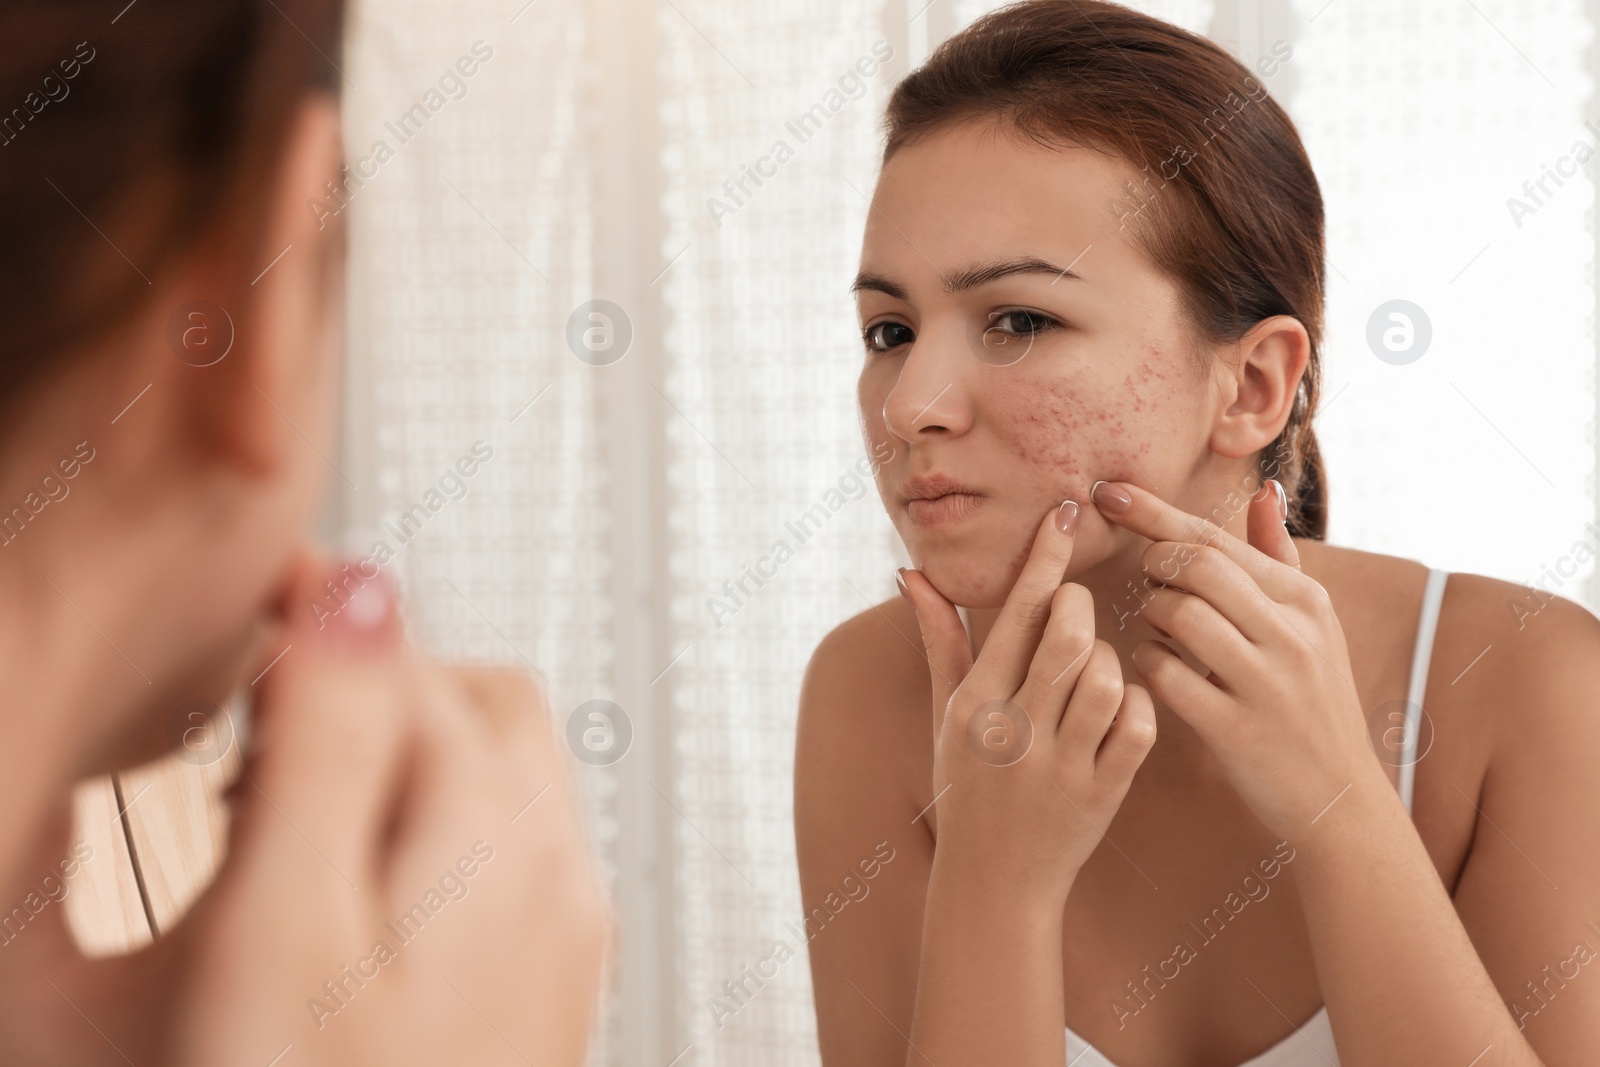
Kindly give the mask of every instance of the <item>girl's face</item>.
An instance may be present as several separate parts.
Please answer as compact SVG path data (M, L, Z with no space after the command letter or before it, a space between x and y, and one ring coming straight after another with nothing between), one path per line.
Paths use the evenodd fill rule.
M916 566L953 602L970 607L999 607L1017 577L1042 517L1069 497L1083 505L1070 578L1133 546L1089 504L1089 488L1099 479L1134 481L1183 508L1186 488L1205 459L1219 399L1180 308L1177 289L1135 246L1119 219L1138 204L1124 186L1136 173L1122 161L1083 147L1048 148L1020 139L991 121L957 124L897 151L882 171L867 222L857 292L866 353L857 392L870 454L893 456L877 470L879 493Z

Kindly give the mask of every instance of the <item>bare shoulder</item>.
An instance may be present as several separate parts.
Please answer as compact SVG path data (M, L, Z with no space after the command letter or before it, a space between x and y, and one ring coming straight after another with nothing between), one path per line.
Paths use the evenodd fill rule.
M932 799L931 687L918 626L909 605L897 597L846 620L825 636L813 653L802 684L794 773L794 814L796 847L821 1057L829 1065L903 1063L907 1052L900 1034L909 1031L916 990L924 902L934 846L921 811Z
M1474 574L1450 575L1438 633L1445 662L1430 670L1430 715L1439 704L1458 704L1486 744L1482 773L1451 779L1425 759L1417 765L1419 806L1428 788L1439 823L1455 817L1470 823L1470 843L1451 892L1464 928L1535 1050L1547 1063L1581 1061L1600 1036L1600 989L1571 986L1554 1002L1525 978L1549 970L1549 946L1570 944L1575 934L1589 939L1588 902L1600 895L1600 780L1592 771L1600 749L1600 621L1588 608L1560 594L1558 581L1527 586ZM1441 744L1448 751L1451 742L1440 730Z
M1587 608L1560 593L1559 579L1530 586L1469 572L1451 572L1446 582L1429 667L1426 705L1430 716L1446 715L1473 730L1484 743L1484 754L1508 750L1531 729L1572 729L1582 720L1596 720L1595 699L1600 693L1600 619ZM1409 667L1428 568L1415 560L1312 542L1300 542L1304 569L1327 588L1350 640L1352 660L1365 645L1384 645L1392 662ZM1374 647L1368 654L1375 661L1385 657Z
M1588 608L1548 588L1528 586L1475 574L1452 574L1447 585L1445 607L1453 612L1451 647L1461 666L1446 684L1463 690L1500 724L1497 749L1523 749L1532 734L1585 728L1591 735L1600 721L1594 701L1600 696L1600 620Z
M1415 560L1397 556L1298 538L1294 541L1301 554L1302 570L1325 587L1337 607L1342 604L1357 614L1385 615L1408 604L1414 610L1417 606L1428 571L1427 566Z
M908 687L918 696L932 694L917 621L909 605L899 598L872 606L839 624L823 638L813 653L804 678L802 704L807 696L828 696L830 704L855 704L872 697L896 697L900 704L908 703Z
M1317 581L1326 591L1343 628L1358 689L1365 708L1403 695L1428 568L1416 560L1296 538L1303 572Z
M837 775L853 775L871 768L877 776L905 782L927 780L932 758L932 738L928 706L932 694L917 621L909 606L898 598L870 608L841 623L823 638L812 655L802 682L796 756L796 798L812 783L827 788Z

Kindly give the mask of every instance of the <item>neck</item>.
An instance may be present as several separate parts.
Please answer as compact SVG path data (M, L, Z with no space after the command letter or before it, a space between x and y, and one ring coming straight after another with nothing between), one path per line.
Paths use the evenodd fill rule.
M5 721L6 743L0 746L0 774L8 816L0 822L0 880L8 884L40 873L16 869L20 859L31 851L39 827L63 804L74 783L90 768L96 739L93 723L125 718L127 709L137 698L148 698L149 684L125 662L95 626L117 628L112 613L96 590L115 587L101 568L56 566L21 548L21 540L31 534L44 544L45 532L31 530L0 548L0 673L7 695Z
M111 421L151 378L122 381L103 371L98 382L64 372L60 381L36 390L9 423L0 478L0 685L7 698L0 710L0 799L7 817L0 821L0 882L38 875L16 868L44 820L67 800L77 780L150 761L170 747L165 709L213 694L216 681L196 675L194 651L198 645L212 652L239 638L190 608L207 593L201 562L195 555L196 525L213 519L186 515L165 497L188 488L149 474L158 467L153 427L172 425L173 416L161 408L166 382L153 374L157 384L118 422Z

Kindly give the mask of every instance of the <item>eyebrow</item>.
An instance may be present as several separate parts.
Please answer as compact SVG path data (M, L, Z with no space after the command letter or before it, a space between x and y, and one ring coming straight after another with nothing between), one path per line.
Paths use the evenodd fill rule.
M945 293L954 293L973 288L1003 277L1022 274L1047 274L1059 279L1083 280L1081 276L1067 268L1063 268L1037 257L1027 256L971 266L952 272L941 274L941 283ZM862 271L855 279L850 289L852 293L875 291L903 301L908 300L908 294L904 287L885 276Z

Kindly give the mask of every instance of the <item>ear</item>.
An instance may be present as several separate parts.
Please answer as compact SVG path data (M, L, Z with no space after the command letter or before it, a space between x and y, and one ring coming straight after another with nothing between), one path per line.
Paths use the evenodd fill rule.
M249 477L266 477L280 472L291 450L306 447L302 437L315 443L320 423L311 403L338 350L345 238L343 216L327 210L330 182L338 183L343 155L337 99L317 92L298 104L255 200L243 203L239 210L260 212L259 218L219 222L236 230L207 243L188 265L187 294L216 294L203 322L219 345L231 336L231 347L216 363L179 367L194 437L189 443L203 456L228 463ZM236 233L252 235L244 243Z
M1310 353L1310 340L1302 323L1291 315L1276 315L1263 320L1246 333L1239 343L1237 360L1216 360L1218 384L1225 406L1215 422L1209 444L1214 452L1232 458L1251 456L1274 441L1288 420Z

